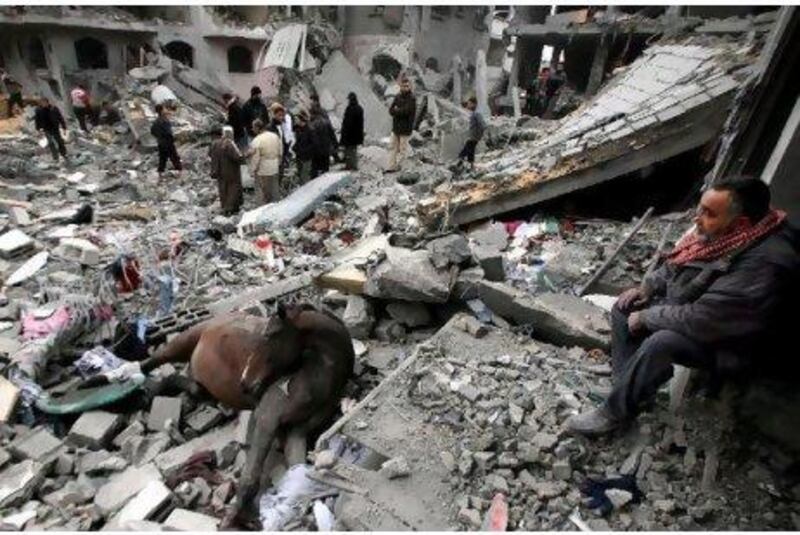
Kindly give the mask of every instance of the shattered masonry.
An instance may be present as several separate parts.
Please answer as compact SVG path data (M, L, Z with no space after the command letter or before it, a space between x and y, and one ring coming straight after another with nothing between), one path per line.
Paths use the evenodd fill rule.
M640 283L659 249L673 245L690 225L687 201L710 173L741 168L771 177L778 201L795 210L798 108L781 72L792 72L800 18L793 6L594 6L587 8L536 6L2 6L0 12L0 67L21 84L25 110L8 120L9 92L0 85L0 478L0 527L10 530L216 531L233 503L244 467L253 411L240 411L176 387L191 377L188 364L165 364L144 377L138 362L176 334L230 310L269 317L280 303L310 303L341 318L353 339L356 365L335 419L310 442L308 464L279 463L258 503L263 530L641 530L800 529L800 481L797 476L797 391L789 384L756 383L736 406L687 392L682 372L630 432L592 443L562 433L564 420L604 399L611 385L609 311L620 291ZM294 164L288 167L282 201L259 206L248 172L241 214L222 216L207 152L225 120L221 95L230 91L245 101L253 84L296 117L316 95L338 133L350 91L364 108L366 137L355 172L335 163L330 172L299 186ZM392 104L402 72L412 80L418 111L407 160L398 173L387 173ZM33 123L34 98L43 95L55 102L67 118L69 164L53 163ZM178 101L171 123L185 171L157 176L154 97ZM85 83L96 103L107 101L120 113L120 122L79 130L68 92ZM460 103L475 95L488 123L473 171L453 164L467 137L469 114ZM536 116L530 115L530 86L545 65L565 78L557 96ZM583 298L581 292L651 205L655 211ZM75 391L77 383L102 374L113 382L99 389ZM781 130L774 117L794 108Z

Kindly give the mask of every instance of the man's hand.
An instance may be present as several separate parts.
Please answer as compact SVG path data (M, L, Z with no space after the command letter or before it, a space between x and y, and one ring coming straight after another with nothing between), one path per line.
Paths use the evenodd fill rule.
M630 334L636 334L641 331L645 329L645 325L641 318L641 312L632 312L628 317L628 326Z
M625 291L619 297L616 304L621 311L626 312L635 307L637 308L642 306L648 302L648 297L640 287L636 287Z

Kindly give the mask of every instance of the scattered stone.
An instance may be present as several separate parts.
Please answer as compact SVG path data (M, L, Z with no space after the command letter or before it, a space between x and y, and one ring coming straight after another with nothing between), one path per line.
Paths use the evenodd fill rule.
M448 451L443 451L439 453L443 464L448 471L451 472L455 471L457 468L457 461L454 455Z
M180 423L182 402L180 398L174 397L156 396L153 399L147 422L147 428L154 431L163 431L167 430L167 423L171 422L176 425Z
M154 461L159 470L168 478L185 463L197 452L206 450L214 451L219 461L222 456L223 450L232 445L236 446L235 439L236 422L232 422L226 425L164 452L158 455Z
M234 497L234 489L233 482L227 481L217 487L213 492L211 504L213 509L220 510Z
M350 334L355 338L364 339L369 338L375 323L375 318L369 301L361 296L352 295L347 297L347 305L342 319Z
M314 461L314 467L319 470L331 468L335 465L337 459L336 455L333 451L329 450L322 450L316 454Z
M401 323L393 319L386 318L381 320L375 328L375 338L383 342L391 343L405 340L406 334L406 330Z
M571 479L572 475L572 469L569 461L565 460L559 460L552 464L552 469L553 475L556 479L564 481Z
M566 489L565 483L558 481L538 481L533 485L532 489L540 499L549 499L554 498L562 494Z
M542 451L547 452L552 451L558 443L558 439L557 435L546 433L541 432L536 434L533 438L532 443Z
M458 514L458 519L473 528L480 528L482 523L481 518L480 512L473 509L466 508L462 508Z
M507 494L509 490L508 484L506 479L500 475L496 473L491 473L486 478L486 484L491 491Z
M460 265L469 260L472 255L468 241L462 234L450 234L433 240L426 245L426 247L430 254L431 261L436 268L442 269L452 265Z
M102 411L90 411L81 415L73 425L68 435L68 441L75 445L92 449L103 449L110 441L123 422L123 416Z
M44 502L54 507L65 508L71 505L81 505L90 502L95 494L95 489L89 482L79 477L77 481L69 481L60 489L43 497Z
M222 413L214 407L210 406L203 406L188 416L186 420L187 425L198 433L203 433L216 426L222 421L223 417Z
M45 475L45 465L35 461L28 459L16 464L9 466L0 473L0 509L13 506L18 505L27 501L43 482Z
M515 425L519 425L523 422L524 418L525 412L523 408L513 403L509 403L509 415L511 422Z
M163 524L163 528L180 531L201 532L217 531L219 520L213 517L205 515L184 509L175 509L167 518Z
M54 472L58 475L71 475L74 470L75 464L74 455L63 452L58 455L54 469Z
M676 505L674 500L662 499L653 501L653 507L657 510L661 511L665 513L671 513L676 509Z
M384 476L389 479L393 479L407 477L410 473L410 467L405 457L395 457L383 463L379 471Z
M159 481L163 478L157 469L152 463L141 467L130 467L124 471L111 477L107 483L98 489L93 502L104 514L108 515L115 512L124 506L129 500L135 496L152 481Z
M620 489L612 488L605 490L605 495L613 505L614 509L620 509L630 502L634 498L631 492Z
M62 441L57 438L53 435L44 427L37 427L24 434L17 437L8 447L11 454L18 459L30 459L46 463L54 458L59 450L62 446Z
M370 270L364 289L365 294L374 297L388 299L395 299L414 302L443 303L448 300L454 279L450 272L436 269L430 261L430 254L424 250L413 250L390 246L386 250L386 258L374 268Z
M105 450L92 451L82 456L78 464L78 471L87 475L93 475L108 472L114 472L124 470L128 465L128 461Z
M145 427L139 420L135 420L116 436L112 442L115 447L121 448L129 437L134 437L143 435L145 432Z

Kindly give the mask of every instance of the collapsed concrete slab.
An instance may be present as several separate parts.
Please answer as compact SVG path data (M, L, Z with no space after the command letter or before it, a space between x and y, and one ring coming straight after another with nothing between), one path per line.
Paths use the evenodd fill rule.
M390 246L386 250L386 258L375 267L370 270L364 289L365 294L373 297L411 301L419 301L433 303L442 303L448 301L457 270L440 270L435 268L431 261L429 252L425 250L413 250Z
M370 256L385 251L389 246L389 237L384 235L370 237L332 256L331 261L337 267L318 276L315 280L315 284L322 288L338 290L346 293L357 294L363 294L367 278L365 266Z
M606 349L610 346L609 323L603 310L575 296L549 293L533 296L501 283L483 281L478 284L478 297L495 313L504 318L520 324L530 324L533 328L533 336L541 340L561 345L578 345L589 349L598 348Z
M325 199L352 181L354 175L347 171L326 173L296 189L287 197L275 203L268 204L244 213L238 225L240 229L250 232L297 225L310 215Z
M29 459L10 466L0 473L0 508L3 508L23 503L29 499L43 481L45 476L45 465Z
M630 173L704 145L718 135L723 124L734 92L745 80L744 68L754 61L755 54L735 53L730 44L721 40L699 46L691 39L677 44L662 44L646 49L643 55L605 86L602 92L578 110L561 120L555 132L532 142L521 143L512 149L488 153L477 166L482 179L461 184L439 186L434 195L418 202L417 211L423 223L433 227L446 217L451 224L463 224L538 203Z
M337 117L341 118L348 103L347 98L348 93L355 92L364 111L364 122L365 130L370 137L380 138L389 134L391 130L391 118L386 107L377 97L368 83L340 51L335 51L328 59L320 75L315 78L314 84L319 94L326 90L331 94L336 102L334 112Z
M162 477L157 468L152 463L141 467L131 467L109 479L107 483L98 489L94 499L94 503L106 516L120 509L153 481L161 481Z

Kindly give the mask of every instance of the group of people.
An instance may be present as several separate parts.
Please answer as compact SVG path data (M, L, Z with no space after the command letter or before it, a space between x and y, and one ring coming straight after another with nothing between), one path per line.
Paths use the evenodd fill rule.
M246 163L254 180L259 202L263 204L279 200L283 189L287 187L285 179L294 160L298 184L302 184L330 170L331 157L339 163L338 149L343 146L345 168L351 170L358 169L357 147L364 143L364 115L355 93L349 93L339 139L329 118L316 96L312 96L309 110L300 110L293 118L281 103L275 101L267 107L259 87L253 86L249 99L241 106L237 95L223 94L227 113L227 120L220 139L213 143L210 149L211 174L218 182L223 213L232 214L239 210L243 201L241 174L241 166Z

